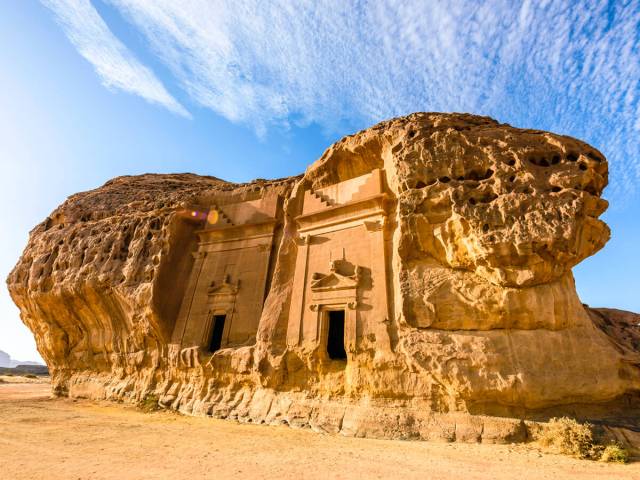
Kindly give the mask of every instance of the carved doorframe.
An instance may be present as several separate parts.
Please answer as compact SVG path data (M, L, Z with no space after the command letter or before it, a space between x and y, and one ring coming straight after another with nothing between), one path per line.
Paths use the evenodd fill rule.
M341 261L331 261L330 266L330 273L326 274L320 273L313 273L311 287L311 299L310 310L316 313L315 318L316 330L315 339L320 351L321 358L328 359L326 350L328 339L328 327L329 323L328 312L344 310L344 346L348 354L356 351L357 327L357 310L359 305L358 294L361 276L360 267L356 266L354 275L344 275L339 272Z
M357 313L354 302L348 303L332 303L312 305L315 309L316 315L316 323L317 327L316 340L319 350L320 358L326 361L334 361L329 358L327 351L329 327L329 312L334 311L344 311L344 344L347 355L355 352L356 348L357 322Z
M225 323L222 336L221 348L228 346L231 329L236 310L235 309L236 300L239 288L239 281L231 284L228 275L223 282L218 286L212 283L208 291L208 298L207 302L209 306L207 310L207 318L201 341L201 347L206 348L213 331L213 320L216 315L225 315Z

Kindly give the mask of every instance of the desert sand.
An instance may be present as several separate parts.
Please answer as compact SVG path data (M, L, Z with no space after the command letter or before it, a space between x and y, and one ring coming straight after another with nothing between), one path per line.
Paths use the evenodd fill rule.
M51 397L48 383L0 383L0 470L4 479L126 479L213 478L334 479L355 478L450 479L454 478L479 479L640 479L640 462L626 465L613 465L542 453L527 445L516 446L359 439L282 427L240 424L211 418L189 417L167 412L145 413L130 405Z

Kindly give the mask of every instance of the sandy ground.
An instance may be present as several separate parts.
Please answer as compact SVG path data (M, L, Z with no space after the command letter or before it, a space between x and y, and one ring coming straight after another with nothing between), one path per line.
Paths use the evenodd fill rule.
M522 479L582 479L640 479L640 462L624 465L605 464L540 453L530 447L520 446L447 444L359 439L325 435L283 427L243 425L221 420L186 417L167 412L143 413L134 407L107 403L50 398L47 383L0 383L0 477L8 479L164 479L238 478L255 479L377 479Z
M48 376L35 376L35 378L23 376L24 375L0 375L0 384L7 383L42 383L49 384L50 380Z

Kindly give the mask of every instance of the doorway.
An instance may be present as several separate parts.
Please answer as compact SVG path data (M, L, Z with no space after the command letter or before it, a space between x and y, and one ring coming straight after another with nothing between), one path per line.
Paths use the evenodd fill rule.
M345 311L343 310L328 311L328 325L327 348L327 353L330 359L337 360L346 360L347 358L344 341L345 325Z
M213 322L210 339L208 347L209 352L213 353L220 349L225 325L226 315L213 315Z

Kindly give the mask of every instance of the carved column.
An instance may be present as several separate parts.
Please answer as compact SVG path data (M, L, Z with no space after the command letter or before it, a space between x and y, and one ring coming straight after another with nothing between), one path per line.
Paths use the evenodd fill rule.
M192 268L187 287L185 291L184 299L181 305L177 321L174 330L172 341L172 343L182 344L183 339L192 304L200 276L207 254L205 251L198 251L193 253L195 260Z
M371 237L371 250L372 254L371 263L371 274L374 284L374 288L372 292L372 298L376 298L380 302L378 311L384 312L384 317L378 319L372 327L375 335L377 344L381 350L391 351L391 346L390 335L388 330L389 314L388 290L387 285L389 280L387 277L387 263L385 243L385 230L386 216L381 216L379 220L375 221L365 222L365 226Z
M305 296L307 285L308 269L309 247L311 240L311 235L300 236L298 240L299 246L292 288L292 295L289 318L287 333L287 344L292 347L298 346L301 340L300 335L302 328L302 322L304 321L306 297Z

